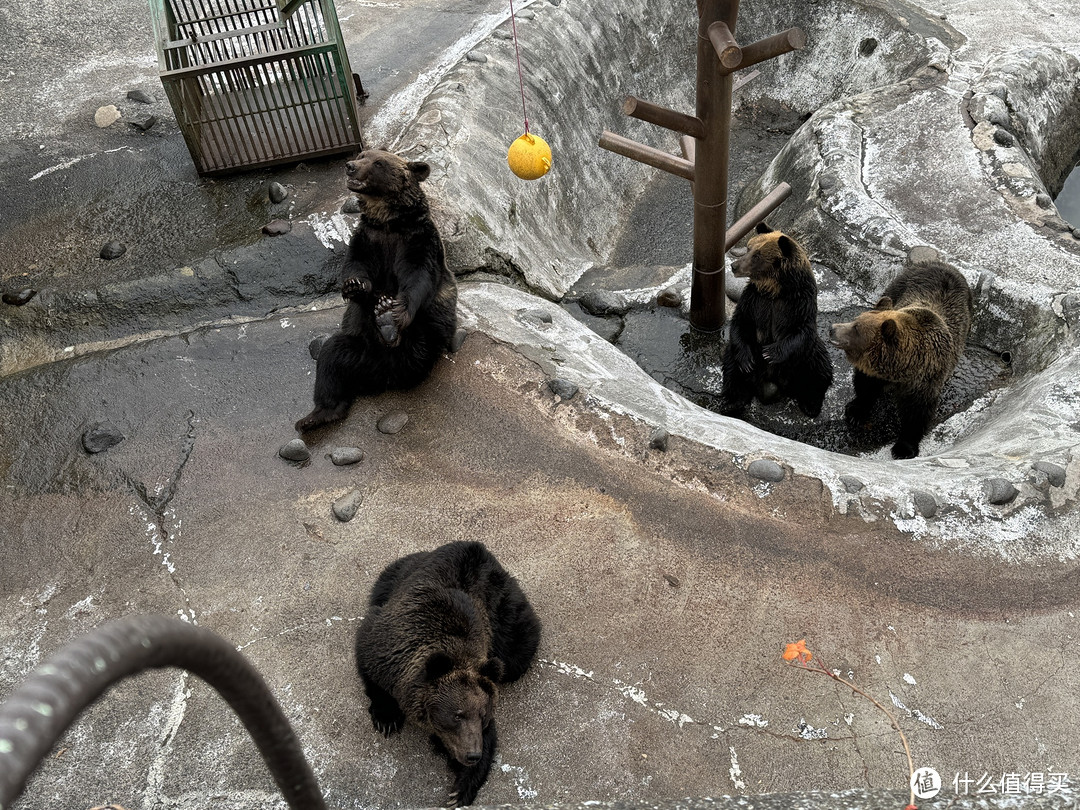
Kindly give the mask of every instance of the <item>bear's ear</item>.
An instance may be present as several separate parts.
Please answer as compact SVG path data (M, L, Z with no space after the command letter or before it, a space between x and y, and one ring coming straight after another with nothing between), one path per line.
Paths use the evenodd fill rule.
M899 329L895 320L891 318L883 320L881 327L881 334L885 343L889 345L895 345L898 341Z
M890 296L882 296L877 303L873 309L880 310L886 310L893 309L893 302Z
M411 161L407 163L408 169L413 173L419 183L423 181L430 175L430 167L428 163L421 161Z
M796 253L796 245L788 236L781 234L776 241L783 257L789 260L793 259Z
M756 229L755 229L758 234L771 233L774 229L765 222L764 221L757 224Z
M449 656L444 653L434 653L426 660L424 675L426 681L431 682L435 681L452 671L454 667L453 661Z
M504 667L502 661L497 658L490 658L479 670L480 675L495 682L500 682L504 675Z

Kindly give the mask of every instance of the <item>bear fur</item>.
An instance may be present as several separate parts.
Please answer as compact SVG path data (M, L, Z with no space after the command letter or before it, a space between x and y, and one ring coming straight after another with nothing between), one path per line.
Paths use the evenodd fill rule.
M886 388L896 398L900 420L898 437L891 451L894 459L914 458L937 409L943 387L957 366L969 334L973 317L973 294L965 278L955 268L940 262L925 262L904 270L890 283L874 309L860 314L852 322L834 324L831 329L832 342L844 351L853 368L854 398L846 406L845 417L850 427L857 427L867 422L875 404Z
M519 585L481 542L454 542L430 551L411 554L394 561L379 576L370 595L369 610L356 632L356 661L370 704L369 711L375 729L387 736L401 729L407 719L432 733L432 741L446 756L455 778L450 801L454 807L471 804L488 776L498 740L493 715L500 685L518 680L530 666L540 641L541 624Z
M803 248L792 238L761 223L748 243L748 252L732 264L733 275L749 279L735 309L722 362L723 375L721 413L740 416L754 396L767 403L779 394L793 398L803 413L812 418L820 413L826 392L834 380L829 350L817 330L817 286L809 260Z
M456 327L457 288L454 276L446 266L443 245L420 184L430 173L428 163L409 161L386 151L367 150L346 164L347 186L361 200L361 218L349 244L342 272L342 295L348 302L339 331L324 342L318 355L313 410L295 424L300 433L343 418L355 397L413 387L424 380L450 341Z

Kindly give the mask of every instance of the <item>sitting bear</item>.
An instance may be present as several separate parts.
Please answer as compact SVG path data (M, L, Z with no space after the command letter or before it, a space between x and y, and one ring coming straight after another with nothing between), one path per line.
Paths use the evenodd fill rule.
M888 286L874 309L860 314L853 322L833 324L831 334L833 343L844 351L853 368L854 398L846 407L845 416L849 426L856 427L866 422L876 401L887 386L896 398L900 417L899 435L891 451L895 459L917 457L920 443L936 411L944 385L955 369L964 349L973 318L973 296L966 279L954 268L940 262L926 262L902 271Z
M431 172L427 162L409 162L389 152L368 149L346 164L347 186L361 200L362 216L350 242L342 272L342 294L348 303L339 331L324 342L318 355L313 410L295 424L300 433L343 418L353 400L360 395L413 387L425 379L455 332L457 291L454 275L446 267L443 246L420 184Z
M748 252L732 264L733 275L749 280L736 306L722 363L723 374L721 412L727 415L739 416L755 396L767 402L777 395L791 396L805 415L814 418L820 413L826 393L833 380L832 364L827 347L817 331L817 288L810 262L803 248L790 237L762 223L748 243Z
M541 625L522 589L481 542L452 542L429 552L412 553L393 562L379 576L370 595L369 610L357 631L356 660L370 704L369 711L375 729L387 736L401 729L407 719L433 733L432 740L446 756L455 776L451 806L470 805L488 776L498 740L493 715L499 685L515 681L528 670L540 641Z

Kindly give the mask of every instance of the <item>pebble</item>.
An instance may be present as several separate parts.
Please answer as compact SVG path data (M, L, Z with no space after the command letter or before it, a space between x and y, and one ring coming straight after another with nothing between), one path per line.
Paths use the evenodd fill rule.
M555 378L548 381L548 387L554 394L564 400L568 400L575 396L579 389L576 384L564 378Z
M829 171L823 171L818 178L818 184L820 189L827 192L836 187L839 182L839 178L835 172Z
M145 132L151 130L157 123L159 119L155 116L151 115L141 122L136 124L139 129Z
M362 495L359 490L354 490L333 503L332 510L335 517L342 522L348 522L354 518L360 508L362 501Z
M928 519L933 517L937 514L939 507L937 500L933 494L925 491L913 491L913 499L916 511L923 517Z
M485 55L476 51L471 51L466 54L466 60L472 62L480 64L486 63L489 58Z
M512 32L499 29L493 33L494 38L502 40L512 40Z
M82 435L82 444L87 453L96 454L107 450L123 441L125 437L118 427L109 422L99 422L88 428Z
M681 583L678 577L672 574L664 573L663 578L674 588L678 588Z
M942 254L936 249L927 245L918 245L910 249L907 255L907 263L912 265L942 260Z
M409 420L409 416L405 411L397 410L386 414L379 419L377 424L377 428L381 433L389 435L396 434L402 430Z
M283 445L279 450L279 456L287 460L297 462L302 462L307 461L310 457L310 451L305 442L301 438L296 438Z
M345 466L355 464L361 461L364 457L364 451L356 447L338 447L333 450L330 455L330 459L335 466Z
M289 193L281 183L275 181L270 183L268 189L268 196L271 203L276 204L280 203L286 199Z
M623 296L611 291L603 290L591 290L582 295L578 301L579 305L589 313L599 317L604 317L612 315L624 315L630 310L630 305Z
M1005 129L999 128L994 131L993 137L996 143L1005 147L1011 147L1016 144L1015 137Z
M359 199L355 196L351 195L343 202L341 209L342 213L349 214L360 214L362 209Z
M531 20L535 19L535 13L530 10L525 10L517 13L516 15L518 19Z
M1037 461L1032 466L1032 468L1045 474L1050 484L1055 487L1059 487L1064 486L1066 479L1066 469L1058 465L1050 462L1042 461Z
M29 302L38 292L30 287L16 292L8 292L3 294L2 299L5 304L16 306L21 306Z
M153 103L153 98L141 90L137 89L127 92L127 99L144 104L149 104Z
M113 260L123 256L127 249L126 245L118 241L112 240L103 245L99 252L100 258L106 260Z
M733 257L738 258L744 256L748 252L748 248L740 245L732 248L728 251Z
M670 289L662 292L657 296L657 305L665 307L676 308L681 307L683 300L681 295L675 290Z
M455 353L459 351L468 335L468 331L463 327L457 329L451 339L450 348L453 353Z
M121 113L115 105L107 105L97 109L94 116L94 122L97 127L102 128L109 127L121 118Z
M272 236L277 236L289 233L293 229L290 221L279 219L275 219L265 225L262 229L263 233Z
M1035 200L1036 204L1041 208L1048 209L1052 206L1053 200L1047 193L1040 193L1036 195Z
M330 335L326 334L321 334L316 336L309 342L308 349L309 353L313 360L317 360L323 345Z
M990 503L996 505L1004 505L1012 502L1019 493L1018 489L1010 482L1001 478L994 478L984 482L984 491Z
M659 428L652 434L649 445L650 449L662 451L667 451L669 443L670 435L668 431L662 428Z
M774 483L782 481L785 476L784 469L775 461L764 459L752 461L746 471L753 477L769 482Z
M839 479L849 494L855 494L861 491L865 485L861 480L853 476L847 475L843 475Z

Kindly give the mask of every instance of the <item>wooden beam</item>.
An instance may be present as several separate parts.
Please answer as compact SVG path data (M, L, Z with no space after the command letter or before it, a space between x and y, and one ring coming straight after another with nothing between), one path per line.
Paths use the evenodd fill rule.
M721 64L726 70L731 71L738 68L743 58L742 50L724 21L714 21L707 29L708 36L716 52Z
M599 146L607 150L633 159L691 181L695 180L694 164L687 160L637 142L605 130L599 140Z
M792 189L786 182L782 182L757 203L742 217L727 230L725 240L726 248L730 249L759 223L763 221L790 196Z
M746 46L742 50L742 60L735 69L740 70L792 51L805 48L807 41L805 32L798 28L793 28Z
M637 98L633 96L626 96L622 106L623 114L687 135L697 138L703 138L705 134L704 126L699 118L681 113Z

